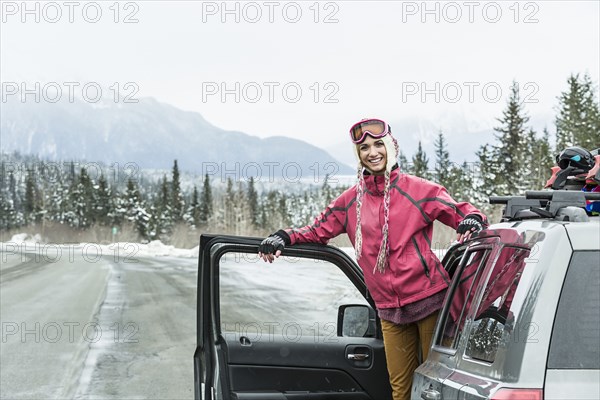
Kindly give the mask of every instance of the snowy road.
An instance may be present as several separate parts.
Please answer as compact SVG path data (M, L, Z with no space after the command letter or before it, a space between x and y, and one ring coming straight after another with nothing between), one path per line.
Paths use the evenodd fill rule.
M0 358L0 399L69 399L73 398L98 399L193 399L193 371L192 356L195 348L196 258L166 257L138 257L133 248L100 254L98 246L87 248L76 246L33 249L3 244L0 274L0 319L2 331Z

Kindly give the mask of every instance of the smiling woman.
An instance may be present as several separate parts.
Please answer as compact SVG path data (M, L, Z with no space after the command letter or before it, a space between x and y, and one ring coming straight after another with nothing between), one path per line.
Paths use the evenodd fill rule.
M443 186L401 172L397 162L399 148L388 124L379 119L364 119L351 126L350 135L358 162L358 183L334 200L312 224L301 228L280 230L264 240L259 247L259 256L270 262L280 255L285 246L300 243L325 243L342 233L347 233L356 251L356 258L363 271L366 286L377 307L381 324L388 369L394 400L409 399L413 373L419 363L419 350L424 360L427 356L434 326L450 278L431 249L433 221L437 220L457 230L457 240L463 241L485 226L485 217L472 204L455 202Z
M386 169L387 163L387 154L386 145L383 139L392 131L384 121L373 119L369 120L361 121L353 126L350 131L351 139L353 143L357 144L358 157L363 166L369 170L374 175L383 175Z

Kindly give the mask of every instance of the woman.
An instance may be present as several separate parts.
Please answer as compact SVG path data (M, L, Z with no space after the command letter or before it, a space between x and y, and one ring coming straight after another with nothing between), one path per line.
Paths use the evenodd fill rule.
M413 373L418 365L419 347L425 360L427 356L435 323L449 282L448 275L431 249L433 221L437 220L457 230L457 240L462 242L486 225L486 217L469 203L458 203L451 198L444 187L429 181L400 172L397 163L398 145L387 123L378 119L365 119L352 126L350 134L358 161L358 183L337 197L312 224L301 228L280 230L264 240L259 247L259 256L270 263L280 255L285 246L299 243L314 242L326 244L330 239L342 233L347 233L355 249L357 261L363 270L367 287L376 304L381 321L388 369L394 400L409 399Z

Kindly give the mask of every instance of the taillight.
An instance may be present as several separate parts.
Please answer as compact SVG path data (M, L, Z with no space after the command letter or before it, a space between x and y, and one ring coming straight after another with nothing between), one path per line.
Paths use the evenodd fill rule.
M493 395L490 400L543 400L543 389L522 389L502 388Z

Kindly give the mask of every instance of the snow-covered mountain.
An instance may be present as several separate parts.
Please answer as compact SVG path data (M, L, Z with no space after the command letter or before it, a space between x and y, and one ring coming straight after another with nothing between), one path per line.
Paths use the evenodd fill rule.
M294 180L304 177L331 172L342 175L354 173L349 166L337 161L325 151L305 142L285 137L258 138L238 131L225 131L207 122L199 113L184 111L150 98L143 98L137 103L113 103L93 104L78 100L53 103L43 102L22 102L17 99L1 103L0 126L2 152L17 151L24 154L34 154L48 160L80 160L104 162L108 165L134 163L140 168L171 169L174 159L178 160L180 169L196 173L237 177L260 176L263 180L271 177Z

